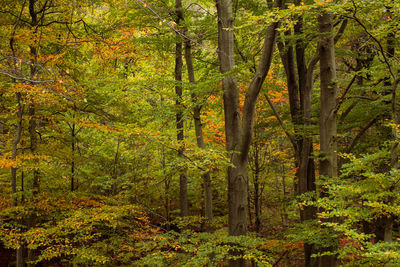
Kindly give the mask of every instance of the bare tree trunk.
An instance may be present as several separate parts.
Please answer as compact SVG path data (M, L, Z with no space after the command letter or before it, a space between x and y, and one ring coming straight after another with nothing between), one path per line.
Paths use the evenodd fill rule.
M236 85L236 81L232 74L227 74L222 80L225 121L226 147L228 153L232 153L230 156L233 166L229 166L227 171L228 185L228 225L229 235L246 235L247 231L247 158L240 160L237 153L232 152L240 150L240 139L242 135L241 122L239 103L239 92ZM232 4L231 0L216 0L218 19L218 51L221 73L228 73L232 71L234 67L234 46L233 23L234 19L232 11ZM245 266L245 262L242 258L237 260L230 260L229 265L233 267ZM240 252L235 251L232 255L238 255Z
M34 157L37 153L37 132L36 111L36 106L33 96L29 100L29 107L28 111L29 117L29 126L30 150ZM34 44L30 45L30 54L32 58L32 63L30 69L30 73L31 79L34 79L36 74L37 69L36 68L38 52L36 45L40 42L36 39ZM29 0L29 12L31 19L31 26L36 33L38 22L37 14L41 13L35 10L35 6L36 0ZM39 166L35 166L33 170L33 196L37 195L40 191L40 181ZM35 225L36 218L35 213L29 216L27 223L27 228L29 229ZM34 250L28 249L27 260L30 261L34 261ZM45 11L43 7L41 19L43 20ZM38 165L38 158L33 161ZM32 264L28 263L27 265L28 267L33 266Z
M195 130L197 146L202 149L206 149L203 133L201 117L201 110L202 108L197 99L197 95L193 92L193 88L192 89L191 98L194 105L193 110L193 115ZM211 224L213 220L212 193L210 173L207 172L202 175L204 187L204 215L208 220ZM187 35L187 30L186 27L183 31L186 35L184 39L185 47L185 58L189 80L189 81L192 86L196 83L195 78L191 48L191 42Z
M182 108L182 69L183 65L182 54L182 40L178 32L176 35L175 58L175 77L176 109L177 107L176 116L177 140L180 147L178 151L178 156L183 158L184 148L184 118ZM188 208L187 189L187 179L184 168L180 173L180 202L181 216L188 216L189 214ZM175 21L178 27L183 19L182 4L181 0L176 0L175 5L176 20Z
M231 162L235 165L228 167L228 203L229 213L228 222L230 235L245 235L247 232L247 171L247 160L241 161L236 152L231 155ZM239 92L236 85L236 82L232 74L228 74L224 78L222 82L224 93L225 128L226 134L226 147L228 152L231 153L240 149L240 139L242 134L239 101ZM234 20L232 10L232 2L229 0L217 0L218 24L218 45L220 65L220 69L221 73L226 73L232 71L234 66L234 48L233 25Z
M247 196L247 203L248 219L248 223L249 227L251 227L253 223L252 213L251 208L251 193L250 189L249 182L250 179L247 179L247 191L248 189Z
M396 129L393 129L392 132L391 154L391 167L394 169L400 169L399 161L398 148L399 137ZM400 125L400 115L399 111L397 107L397 101L396 92L398 85L400 81L399 78L396 78L393 84L392 91L392 118L395 125ZM393 215L390 215L384 219L385 223L383 241L386 242L391 243L393 239L393 226L394 220ZM393 202L395 199L389 199L388 202ZM390 190L394 190L391 187Z
M170 181L167 177L165 169L166 167L165 157L164 148L162 148L161 153L161 165L163 170L164 178L164 197L165 195L164 204L165 212L166 228L168 232L170 229L170 223L169 225L170 219L170 204L169 195ZM160 100L163 101L163 100L164 99Z
M15 161L17 157L17 149L21 139L22 131L23 110L23 106L21 102L21 93L17 91L16 96L18 106L18 110L17 115L18 119L16 132L12 148L12 160ZM17 191L17 167L15 166L11 168L11 184L13 196L13 205L16 206L18 205L18 199L16 195ZM25 248L22 246L16 250L16 267L20 267L24 266L24 257L23 253ZM21 181L22 183L22 187L23 185L23 181Z
M399 162L398 147L398 139L399 137L396 129L392 129L392 136L391 151L390 149L391 155L391 168L396 169L400 168ZM399 79L395 77L392 87L392 118L394 125L400 125L400 115L397 106L397 90ZM384 242L392 243L393 237L393 226L394 220L393 215L387 217L385 221L384 236ZM395 34L391 32L387 37L387 53L389 58L393 58L395 53ZM388 11L390 19L392 17L392 13L389 7ZM395 200L391 199L388 201L392 202ZM387 83L390 85L390 82Z
M336 124L336 106L337 92L336 69L334 45L334 38L332 32L333 27L332 22L332 15L321 9L321 13L318 19L320 36L319 50L320 62L321 103L320 116L320 148L321 152L320 167L320 175L328 177L336 177L338 173L337 164L337 141L336 137L337 133ZM327 256L323 256L319 258L319 266L324 267L338 266L338 261L336 255L331 255ZM326 195L325 188L322 188L321 196ZM331 247L326 250L333 250L338 249L335 247Z
M35 117L35 104L31 102L29 105L29 117L30 115L29 124L30 144L30 149L33 155L35 155L37 151L37 140L36 129L37 125ZM33 171L33 190L34 194L35 194L39 193L40 189L40 183L39 172L38 167L35 167ZM37 160L34 161L37 163Z
M259 184L260 186L260 180L259 178L261 170L260 171L259 156L259 151L258 144L255 145L254 166L254 196L253 201L254 201L255 221L255 229L257 233L259 233L261 229L260 210L261 209L260 204L260 189Z
M76 134L75 130L76 126L75 122L73 121L71 128L71 187L70 189L72 193L75 189L75 140ZM75 117L75 104L74 107L73 120Z
M31 97L29 105L29 125L30 145L30 149L32 154L36 154L37 150L37 138L36 131L37 125L35 115L36 109L33 97L32 99ZM37 15L38 14L35 8L35 4L36 0L29 0L29 13L31 17L31 27L34 28L38 25ZM30 45L30 52L33 61L31 66L30 73L32 80L36 74L36 64L38 52L37 54L37 49L34 45ZM39 172L37 168L34 168L33 173L33 191L36 195L40 190Z
M295 153L295 167L297 167L296 177L297 183L296 193L300 195L309 192L314 192L316 188L315 185L315 174L314 161L312 157L312 141L311 136L306 127L310 125L311 113L311 97L313 85L312 78L317 59L312 59L307 69L305 61L305 50L304 39L298 39L295 46L296 58L294 55L293 46L288 43L284 46L282 42L278 43L281 57L286 73L292 122L294 126L294 140L293 145ZM310 206L306 206L300 210L300 218L302 222L307 220L314 219L316 214L316 209ZM313 249L313 245L304 243L305 267L315 266L315 262L311 257ZM303 33L303 18L299 17L294 29L294 33L299 36ZM297 65L297 77L295 67L295 58ZM288 31L285 35L289 35ZM298 81L295 80L298 77Z
M18 108L17 117L18 117L17 126L16 132L12 147L12 154L11 158L14 162L15 161L17 157L17 152L18 144L20 143L22 132L22 126L23 106L21 102L21 93L17 91L16 96ZM11 168L11 181L12 193L15 194L17 193L17 167L15 166ZM14 194L13 197L13 203L15 207L18 203L18 199Z
M24 106L21 102L22 96L20 92L16 92L16 97L18 109L17 115L18 119L16 132L12 147L12 155L11 157L14 162L17 157L17 149L19 144L21 140L22 132L22 122L23 118ZM19 16L14 26L13 32L12 32L9 43L12 54L14 58L14 69L17 70L16 61L16 55L15 51L14 44L15 39L14 39L16 28L18 25L25 7L25 3L21 8ZM18 199L16 195L17 191L17 166L11 167L11 184L13 196L13 205L16 206L18 205ZM24 257L25 246L23 244L20 248L16 249L16 267L21 267L25 266L25 262ZM23 181L21 181L21 185L23 188ZM21 180L23 177L22 173Z
M220 72L225 75L222 81L222 85L224 93L225 131L226 137L226 148L230 155L232 166L228 166L228 221L229 235L246 235L247 231L247 172L248 154L251 144L255 106L262 85L269 70L272 59L276 35L276 29L280 23L275 22L267 28L262 55L254 77L247 91L244 103L242 120L240 115L239 100L239 93L234 76L231 72L235 66L234 57L234 48L233 23L234 19L232 9L232 0L217 0L218 26L218 53L220 65ZM245 261L242 259L230 261L230 266L245 266ZM283 1L281 0L276 0L273 7L282 7ZM241 255L238 251L236 255Z
M115 154L114 159L113 179L114 180L113 187L113 192L112 192L114 195L117 194L118 189L117 187L118 169L119 152L120 144L120 137L118 137L117 141L117 145Z

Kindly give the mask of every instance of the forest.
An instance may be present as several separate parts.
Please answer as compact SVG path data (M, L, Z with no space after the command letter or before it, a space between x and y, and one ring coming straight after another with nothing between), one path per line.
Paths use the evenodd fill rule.
M397 92L400 80L400 38L400 0L38 0L0 0L0 266L226 266L235 267L276 266L334 267L339 266L400 266L400 97Z

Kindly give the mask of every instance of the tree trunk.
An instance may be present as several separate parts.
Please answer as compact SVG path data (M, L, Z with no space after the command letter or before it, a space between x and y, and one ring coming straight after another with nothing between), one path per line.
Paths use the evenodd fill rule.
M234 166L228 166L228 208L229 212L228 219L229 235L245 235L247 231L247 184L246 180L247 176L246 165L247 162L240 161L237 153L231 154L231 161ZM224 101L226 144L226 148L229 153L236 151L240 148L241 127L241 123L239 103L239 94L234 77L230 73L223 78L222 84L224 93L223 97ZM233 23L232 2L229 0L217 0L218 24L218 52L220 64L220 70L222 74L232 71L234 66L234 50Z
M180 147L178 150L178 156L183 159L184 147L184 118L182 108L182 68L183 64L182 55L182 40L178 32L176 34L175 57L175 76L176 110L176 117L177 139ZM187 189L187 179L184 168L180 172L180 181L179 179L180 187L180 202L181 216L188 216L189 214L188 208ZM176 18L175 23L179 26L181 21L183 20L182 5L181 0L176 0L175 5Z
M400 167L399 163L398 148L398 142L399 137L397 131L397 129L393 129L392 132L391 154L391 169L399 169ZM399 78L396 78L393 84L392 91L392 118L395 125L400 125L400 113L397 107L397 103L396 92L398 85L400 81ZM393 239L393 227L394 219L391 214L384 219L385 224L384 228L383 241L386 242L391 243ZM388 201L389 203L393 203L394 199L390 198ZM393 189L394 186L389 189L394 190Z
M17 91L16 96L18 107L17 117L18 117L17 127L15 137L13 142L12 151L12 155L11 160L15 161L17 157L17 149L21 139L22 131L23 110L23 106L21 102L21 93ZM16 195L17 191L17 167L15 166L11 168L11 184L13 196L13 205L16 206L18 205L18 199ZM24 253L25 248L26 247L22 246L16 250L16 265L17 267L21 267L25 265L23 251ZM23 181L21 181L22 183L21 187L22 185L23 187Z
M30 145L30 148L31 152L34 156L37 152L37 140L36 129L37 125L35 117L35 104L33 103L33 99L32 99L30 104L29 105L29 117L30 115L29 124ZM35 194L39 193L40 189L40 184L39 171L37 166L35 166L34 170L33 171L33 193ZM39 160L34 160L37 165L38 161Z
M164 177L164 195L165 197L164 202L165 214L166 226L166 230L169 231L170 229L170 204L169 195L170 181L171 180L167 179L167 175L165 170L166 166L165 157L164 148L162 148L161 153L161 163L163 171ZM161 101L163 102L163 98Z
M21 93L17 91L16 95L18 110L17 115L18 119L16 133L13 141L12 150L12 154L11 158L14 162L15 161L17 157L17 151L18 145L20 142L22 133L23 107L21 101ZM11 168L11 184L13 196L13 205L16 206L18 205L18 200L16 196L15 195L17 192L17 166L15 166Z
M29 107L28 111L29 117L29 128L30 150L33 156L37 156L37 138L36 105L34 100L34 96L29 99ZM40 41L36 39L34 44L30 46L30 54L32 58L32 62L30 69L30 73L31 79L34 79L36 74L37 68L36 70L38 51L35 45ZM29 12L31 19L31 27L36 31L36 26L38 25L38 21L37 17L38 13L35 9L36 0L29 0ZM34 166L33 171L33 196L36 196L40 191L40 181L39 166ZM28 219L27 224L27 228L29 229L35 225L36 218L36 214L31 214ZM28 261L34 261L34 250L28 249L27 258ZM35 164L39 165L38 159L34 159ZM42 18L43 20L45 10L42 10L43 14ZM32 266L32 264L27 264L28 267Z
M297 167L296 176L297 185L296 192L299 195L309 192L315 192L315 174L314 161L312 157L312 139L310 134L307 129L310 124L311 114L311 97L313 85L312 75L317 62L314 58L308 69L305 62L305 50L304 39L298 39L295 46L296 58L294 55L293 46L288 43L284 46L282 42L278 43L282 62L286 73L289 97L290 110L291 114L291 119L294 126L294 139L293 146L295 153L295 167ZM316 212L315 207L307 206L300 209L300 218L302 222L315 218ZM304 243L305 267L315 266L315 261L311 257L313 249L313 245ZM303 34L303 18L300 16L294 28L295 35L300 36ZM296 81L296 71L295 58L297 65L297 73L298 81ZM288 31L285 35L289 35Z
M24 106L21 102L22 100L22 96L20 92L16 92L16 97L18 109L17 116L18 117L16 133L13 141L12 148L12 154L11 158L14 162L17 157L17 152L18 146L21 140L22 132L22 124L23 118ZM11 185L13 197L13 206L18 206L18 199L16 195L17 191L17 166L13 166L11 169ZM14 28L9 42L11 51L14 58L14 69L17 69L16 62L16 54L14 46L14 41L15 31L22 14L24 7L23 5L19 15L20 16L14 26ZM16 250L16 267L21 267L25 266L25 262L24 257L25 246L23 245ZM23 181L21 181L21 187L23 187ZM21 180L24 178L22 173ZM15 82L14 78L12 82Z
M260 189L259 184L260 186L260 180L259 178L261 170L260 171L259 156L259 151L258 144L255 144L254 166L254 196L253 201L254 201L255 221L255 229L257 233L259 233L261 229L260 210L261 209L260 204L261 204L260 199Z
M319 50L320 58L321 100L320 128L321 156L325 158L320 160L320 175L324 175L329 177L333 177L337 176L337 143L336 136L337 132L336 127L336 114L335 110L336 104L337 92L336 69L334 45L332 31L332 19L330 14L323 11L319 18L320 40Z
M191 88L192 93L191 94L192 103L194 104L193 111L193 115L195 130L197 146L202 149L206 149L203 133L201 117L201 105L198 104L197 95L193 92L193 88ZM210 174L211 173L207 172L202 175L204 187L204 215L208 220L209 223L212 223L213 219L212 194L211 181ZM194 72L193 61L191 51L191 42L187 35L187 30L188 29L184 28L185 37L184 41L185 45L185 58L190 85L194 86L196 82Z
M338 172L337 165L337 142L336 137L337 133L336 124L336 107L337 91L336 70L334 44L334 38L332 32L333 27L332 22L332 15L321 9L321 13L318 19L320 36L319 48L320 64L320 84L321 89L320 98L321 103L320 114L320 150L321 154L320 165L320 176L332 177L336 177ZM323 267L338 266L338 261L336 255L332 255L328 256L323 256L319 258L319 266ZM326 196L325 188L321 188L321 195ZM327 248L328 251L337 249L336 247Z
M36 109L33 97L31 97L29 105L29 125L30 145L30 149L33 155L35 155L37 150L37 138L36 131L37 125L35 115ZM38 14L35 8L35 0L29 0L29 13L31 17L31 26L33 30L38 24L37 15ZM34 45L30 45L30 53L32 57L32 62L30 72L31 79L35 78L36 72L37 50L37 49ZM40 191L40 181L38 168L35 167L33 171L33 193L36 194ZM34 161L37 163L37 160Z
M226 148L230 155L232 166L228 166L228 221L229 235L246 235L247 231L247 170L248 154L251 143L255 106L262 85L269 70L272 59L276 35L276 29L280 23L274 22L268 27L264 42L263 50L257 70L253 79L247 91L244 103L242 120L240 114L239 97L239 93L234 76L231 72L235 66L234 57L234 45L232 0L217 0L218 28L218 53L220 65L220 72L225 75L222 81L224 96L225 132L226 136ZM229 261L231 266L244 266L246 262L242 259ZM283 1L281 0L275 0L274 7L282 7ZM238 251L236 255L241 255Z
M118 178L118 169L119 153L120 143L121 141L119 136L117 139L117 145L115 154L114 158L114 162L113 177L113 190L112 194L115 195L117 194L118 190L117 180Z
M75 122L73 122L71 128L71 187L70 189L72 193L75 189L75 138L76 134L75 130L76 126ZM74 109L73 120L75 117L75 107Z
M399 163L398 146L398 139L399 137L396 129L393 129L392 132L391 155L391 169L399 169L400 167ZM392 119L395 126L400 125L400 114L397 107L397 89L399 81L396 77L392 85ZM393 238L393 224L394 220L393 215L389 215L386 219L384 234L384 242L388 242L391 243ZM389 58L393 58L395 53L395 34L390 32L387 38L387 53ZM389 7L388 11L390 19L392 17L391 10ZM388 200L393 203L394 199L393 199ZM390 85L390 82L387 84Z

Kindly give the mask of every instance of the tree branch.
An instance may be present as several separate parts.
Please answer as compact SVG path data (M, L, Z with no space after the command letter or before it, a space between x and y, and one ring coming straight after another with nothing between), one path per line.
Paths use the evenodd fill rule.
M279 123L286 135L289 139L293 146L296 147L295 144L295 140L293 136L287 131L285 126L284 125L283 121L280 116L271 100L270 99L267 93L264 94L264 95L267 101Z
M258 96L264 81L269 71L272 60L276 36L277 36L277 29L280 23L278 22L273 22L267 29L264 42L263 51L255 76L252 81L246 94L244 104L243 111L242 128L243 132L241 146L240 150L241 154L242 160L246 160L250 146L256 102ZM273 7L278 8L282 7L284 3L284 0L275 0Z

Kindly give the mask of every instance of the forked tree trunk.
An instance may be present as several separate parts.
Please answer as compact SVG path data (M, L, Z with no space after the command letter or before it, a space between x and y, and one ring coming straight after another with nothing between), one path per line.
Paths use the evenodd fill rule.
M236 81L233 74L228 74L223 78L222 85L224 93L223 97L224 103L226 140L226 148L229 153L232 153L231 158L233 165L228 167L228 211L229 209L228 219L229 235L245 235L247 231L247 184L246 180L247 176L247 160L240 160L239 154L231 152L239 150L241 146L240 141L242 134L239 101L239 92L236 85ZM234 47L233 24L232 2L229 0L217 0L218 24L218 52L220 64L220 70L222 74L232 71L234 67Z
M232 9L232 0L217 0L218 28L218 53L221 73L225 75L222 81L222 85L224 93L224 103L226 146L227 151L230 155L232 166L228 167L228 220L229 235L246 235L247 231L247 172L248 154L251 143L255 106L262 85L269 70L272 59L275 41L277 33L278 22L274 22L267 28L262 55L254 77L247 91L243 108L242 120L240 114L239 97L239 93L233 73L231 73L235 65L234 58L234 38L233 33L234 29L233 24L234 19ZM230 266L245 266L245 261L242 259L230 261ZM283 5L283 0L275 0L274 5L277 8ZM240 256L240 251L235 253Z
M279 47L281 58L286 74L289 97L291 119L294 126L294 132L293 145L295 153L295 166L297 167L296 178L297 181L296 192L299 195L309 192L315 192L315 174L314 159L311 157L312 153L312 140L311 135L308 131L311 121L311 99L313 84L313 72L318 59L314 58L307 67L305 59L305 40L301 38L297 40L293 50L293 45L288 42L284 45L281 41ZM301 207L300 214L300 218L302 222L309 220L314 219L316 215L316 208L311 206ZM313 245L304 243L305 267L315 266L315 261L311 257L313 250ZM294 34L300 37L303 33L303 19L301 15L294 27ZM287 31L286 35L292 34ZM296 73L296 64L297 66L297 76ZM299 4L300 0L295 3Z

